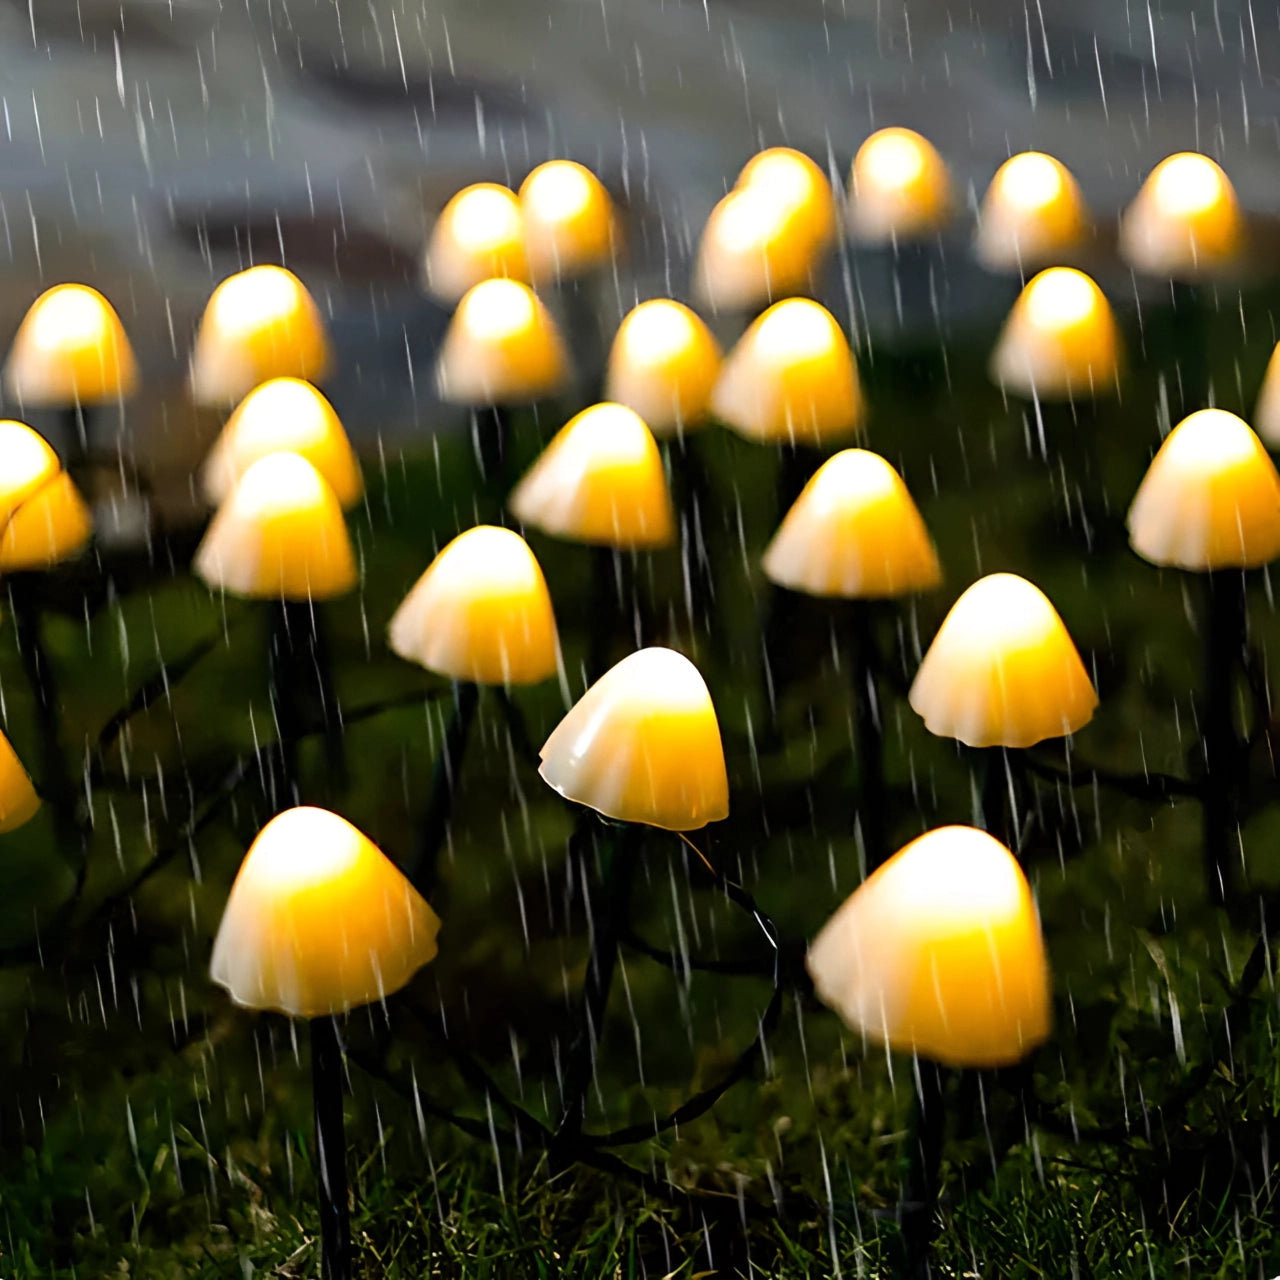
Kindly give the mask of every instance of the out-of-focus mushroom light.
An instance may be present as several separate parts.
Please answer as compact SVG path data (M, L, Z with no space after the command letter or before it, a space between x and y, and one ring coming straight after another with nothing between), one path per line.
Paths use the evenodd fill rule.
M1077 182L1062 162L1044 153L1029 151L1011 157L999 168L986 192L980 208L974 246L976 257L991 270L1012 271L1044 266L1062 258L1078 248L1090 229L1090 216Z
M992 357L990 375L993 381L1011 393L1029 399L1055 400L1099 397L1116 391L1121 357L1120 337L1111 308L1098 286L1088 275L1072 268L1058 267L1039 272L1024 288L1007 319Z
M753 323L725 359L712 398L712 413L741 435L760 443L818 444L850 438L860 432L864 415L864 404L853 354L837 322L823 306L807 299L792 298L773 305Z
M904 242L929 237L944 225L952 214L953 202L950 177L946 165L933 145L916 131L899 127L881 129L863 142L852 164L849 187L848 224L851 237L862 243Z
M1119 245L1122 255L1137 271L1181 281L1216 277L1238 265L1246 248L1246 229L1234 188L1221 168L1209 157L1192 151L1169 156L1155 167L1121 219Z

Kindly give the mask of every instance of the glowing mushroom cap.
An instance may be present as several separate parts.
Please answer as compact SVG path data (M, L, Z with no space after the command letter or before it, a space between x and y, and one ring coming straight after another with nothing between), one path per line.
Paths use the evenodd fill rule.
M1258 437L1242 419L1224 410L1208 409L1191 414L1169 433L1142 480L1127 517L1131 546L1143 558L1158 565L1198 571L1261 567L1280 556L1280 476Z
M271 453L292 452L304 457L322 474L345 509L355 505L363 491L360 468L341 423L328 400L311 384L296 378L274 378L250 392L231 415L204 464L201 475L202 490L208 502L221 503L252 464Z
M556 537L578 542L629 548L666 546L675 538L675 522L663 464L655 440L642 419L626 406L604 402L581 411L560 430L509 496L508 507L521 522Z
M299 807L282 812L263 827L247 853L234 882L214 944L210 975L240 1005L306 1019L335 1014L381 1000L406 985L417 971L436 956L440 919L406 878L362 832L338 815L319 808Z
M1090 229L1091 219L1078 184L1068 169L1057 159L1041 152L1029 151L1014 155L1000 166L986 192L980 208L974 247L977 258L991 270L1012 271L1051 263L1078 248Z
M632 408L658 437L666 437L704 424L722 357L721 349L704 322L688 306L662 297L638 304L623 320L614 339L608 361L605 391L606 399Z
M190 382L192 395L197 404L216 406L237 403L259 384L276 377L289 376L313 382L321 382L331 367L331 350L318 307L302 282L286 268L268 264L256 266L228 277L215 289L205 309L192 356Z
M92 536L92 518L88 508L52 447L35 431L23 423L0 420L0 573L47 568L79 554Z
M686 657L667 648L651 647L632 653L593 684L558 725L541 749L541 776L559 794L613 819L680 831L694 830L728 816L728 783L720 733L711 697L697 668Z
M1073 268L1057 267L1041 271L1025 286L1007 318L991 360L991 379L1014 395L1045 400L1097 397L1116 390L1121 356L1119 333L1110 307L1101 290L1089 276Z
M819 998L833 1008L852 1029L893 1048L953 1067L993 1068L1017 1063L1048 1038L1051 1026L1050 976L1035 903L1023 872L1008 848L985 832L963 825L932 829L899 851L864 881L829 920L808 949L807 966Z
M133 351L120 319L110 302L97 290L78 284L61 284L46 291L32 304L19 328L4 368L4 387L25 406L52 406L91 405L121 399L133 393L138 383L138 368Z
M972 747L1001 746L1019 748L1073 733L1090 720L1098 698L1074 644L1055 608L1039 589L1019 576L1001 573L984 577L970 587L952 607L924 657L909 694L910 704L934 735L956 739Z
M790 147L774 147L762 151L750 159L740 173L736 184L738 188L756 186L770 191L796 211L799 221L799 230L808 236L817 250L828 248L837 238L838 222L836 202L827 176L811 158Z
M1230 270L1240 262L1246 246L1246 229L1234 188L1221 168L1209 156L1185 151L1165 158L1152 172L1121 219L1119 245L1123 257L1139 272L1178 279L1211 278Z
M252 464L219 508L194 556L193 570L210 586L244 597L305 601L329 599L346 593L356 585L357 571L352 547L340 504L330 486L310 462L296 454L276 452Z
M778 585L817 596L851 598L887 598L932 589L942 578L935 549L910 493L894 468L880 455L861 449L848 449L833 456L814 474L784 519L762 558L766 575Z
M39 810L41 802L26 771L6 737L0 733L0 834L11 832L28 822Z
M480 525L454 538L438 555L398 608L389 626L390 646L399 656L453 679L492 685L529 684L549 678L558 668L558 638L552 603L540 566L524 539L509 529Z
M600 181L586 166L567 160L551 160L532 170L520 187L519 198L524 218L525 247L532 280L539 282L559 280L593 269L610 260L614 252L616 228L612 199Z
M524 241L524 221L519 201L510 188L492 183L478 183L462 189L449 200L433 227L424 262L424 273L429 291L442 302L455 303L473 286L492 278L510 278L526 282L529 278Z
M770 301L811 290L826 246L813 235L812 215L788 198L787 190L755 182L731 190L712 210L703 229L694 268L692 286L695 301L716 311L753 311Z
M568 354L554 319L528 286L513 280L493 279L475 286L463 297L448 326L435 371L440 396L450 403L473 406L531 402L555 394L570 377Z
M725 359L712 396L712 412L725 424L747 438L762 443L797 442L815 444L852 437L861 431L865 408L853 354L837 322L823 306L807 299L791 298L775 304L755 320Z
M1278 343L1268 362L1251 422L1259 437L1271 448L1280 447L1280 343Z
M917 239L932 235L950 218L953 202L949 172L939 153L924 137L909 128L893 127L879 130L866 139L855 156L850 175L848 217L849 230L855 240L870 244Z

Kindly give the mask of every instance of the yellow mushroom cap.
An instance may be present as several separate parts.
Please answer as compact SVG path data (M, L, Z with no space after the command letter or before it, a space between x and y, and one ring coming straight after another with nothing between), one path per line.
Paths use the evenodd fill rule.
M80 553L92 535L92 518L88 508L52 447L35 431L23 423L0 420L0 573L47 568Z
M493 279L477 285L463 297L448 326L437 363L436 376L439 395L448 402L471 406L530 402L552 395L563 387L570 377L569 357L554 319L528 286L513 280Z
M324 477L345 509L356 504L363 491L361 471L342 425L327 398L312 384L295 378L275 378L252 390L232 413L202 467L201 482L205 498L214 505L222 502L253 462L274 452L293 452L307 459Z
M600 266L614 255L615 223L612 201L600 180L585 166L568 160L551 160L532 169L520 187L519 198L524 217L525 248L532 279L539 282L559 280Z
M953 202L949 172L939 153L924 137L909 128L893 127L879 130L866 139L855 156L850 175L848 225L853 238L866 244L923 238L937 231L950 217Z
M1006 321L991 360L990 376L996 383L1017 396L1050 400L1100 396L1116 390L1121 356L1119 334L1111 308L1101 290L1089 276L1073 268L1057 267L1041 271L1025 286Z
M462 189L449 200L433 227L424 262L424 273L430 293L445 303L456 303L470 288L490 278L510 278L527 282L529 275L524 242L524 221L519 200L508 187L491 183L477 183Z
M557 726L542 748L540 774L556 792L609 818L679 831L694 830L728 816L728 783L720 731L709 692L694 663L668 648L650 647L631 654L594 683Z
M108 300L96 290L80 284L59 284L40 295L24 317L5 365L4 382L7 390L26 406L49 406L92 405L123 398L135 392L139 378L136 358L118 315Z
M974 247L977 258L991 270L1013 271L1049 263L1076 249L1089 231L1091 219L1078 184L1066 166L1053 157L1040 152L1030 151L1014 155L999 167L981 203Z
M862 883L829 920L808 949L807 966L818 996L852 1028L874 1041L951 1067L993 1068L1017 1063L1048 1038L1051 1026L1050 976L1035 903L1023 872L1008 848L985 832L963 825L932 829L896 853Z
M884 458L868 450L850 449L838 453L819 467L787 514L763 556L764 573L778 585L819 597L878 598L894 597L930 589L941 581L941 572L934 546L912 497L896 471Z
M742 436L760 443L796 442L814 444L851 437L861 432L865 408L853 354L837 322L822 305L807 299L791 298L775 304L755 320L725 359L712 396L712 413Z
M1074 733L1091 719L1098 698L1074 644L1054 606L1036 586L1016 575L1001 573L981 578L960 597L944 620L920 666L908 699L931 733L976 747L1000 746L1019 748Z
M798 212L801 232L808 236L817 250L827 249L837 238L838 222L836 202L827 176L811 158L790 147L774 147L762 151L750 159L740 173L736 184L738 188L757 186L775 193L778 198Z
M694 268L692 287L696 302L717 311L753 311L769 301L810 290L826 246L814 238L811 215L791 201L786 190L756 182L736 188L714 206L702 232Z
M436 957L440 919L406 878L362 832L338 815L319 808L299 807L282 812L263 827L247 853L234 882L214 944L211 965L211 979L228 990L235 1003L257 1010L275 1010L300 1019L326 1016L378 1001L405 986L418 969Z
M721 349L705 323L688 306L664 297L640 303L623 320L614 339L608 359L605 398L633 409L659 438L703 425L722 358Z
M1168 157L1156 166L1121 219L1119 245L1122 256L1138 271L1178 279L1210 278L1236 266L1245 251L1246 229L1234 188L1221 168L1209 156L1185 151Z
M274 453L252 464L217 511L194 557L193 570L210 586L244 597L303 601L329 599L346 593L356 585L357 573L352 546L339 502L332 489L312 464L294 453Z
M399 656L453 679L492 685L529 684L546 679L557 672L559 644L552 603L540 566L524 539L511 530L482 524L454 538L436 557L399 606L389 625L390 646Z
M319 383L331 368L331 351L320 312L303 283L287 269L266 263L227 277L213 292L200 324L192 357L190 377L191 392L197 404L215 406L237 403L260 383L285 375Z
M1252 419L1253 425L1259 437L1271 448L1280 447L1280 342L1274 348L1267 365Z
M521 522L556 537L584 543L632 548L666 546L675 538L675 522L662 459L651 432L640 417L624 406L606 402L586 408L569 421L556 435L509 496L508 507Z
M1260 567L1280 556L1280 476L1258 437L1242 419L1224 410L1208 409L1191 414L1169 433L1142 480L1127 517L1131 547L1153 564L1197 571Z
M19 828L31 819L40 808L41 803L29 776L6 737L0 733L0 834L8 833Z

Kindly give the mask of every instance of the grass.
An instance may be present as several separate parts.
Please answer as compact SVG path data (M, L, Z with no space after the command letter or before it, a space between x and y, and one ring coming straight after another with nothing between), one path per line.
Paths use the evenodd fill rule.
M242 852L270 812L252 752L271 737L261 609L213 597L166 566L111 564L114 586L85 614L75 579L50 607L46 633L63 692L65 747L89 771L93 824L82 890L66 913L80 868L55 850L48 814L0 841L0 1056L0 1276L9 1277L317 1275L305 1032L233 1009L206 979L210 943ZM491 698L483 700L436 905L444 921L439 959L387 1005L352 1017L348 1122L363 1276L880 1276L889 1269L911 1087L909 1063L864 1045L804 994L788 994L767 1062L698 1121L554 1174L537 1133L557 1116L556 1071L586 962L584 901L563 853L574 819L513 750ZM1054 965L1056 1035L1021 1074L956 1080L937 1256L945 1276L1269 1276L1280 1270L1273 1201L1280 1092L1270 960L1255 944L1280 882L1280 826L1269 735L1249 757L1252 806L1242 834L1250 887L1227 912L1205 902L1194 803L1155 804L1040 785L1041 823L1025 851ZM947 586L883 622L882 640L902 639L908 669L955 597L980 571L1023 571L1051 595L1095 672L1103 706L1076 744L1085 757L1121 770L1195 768L1197 641L1181 578L1143 566L1125 550L1120 518L1157 441L1158 373L1171 359L1167 316L1151 314L1123 401L1051 432L1086 434L1094 479L1110 500L1091 553L1065 513L1061 486L1028 447L1022 412L982 382L979 335L951 350L951 387L931 386L884 353L865 371L874 408L871 442L903 470L941 547ZM697 842L796 939L809 938L860 879L846 678L832 656L839 611L795 600L774 665L776 712L766 696L757 633L767 603L757 559L773 525L773 456L715 431L693 441L715 489L704 530L717 592L712 630L689 624L678 553L656 555L638 569L653 637L690 651L706 674L723 727L733 795L731 818ZM390 657L379 639L395 605L444 540L472 522L468 442L447 438L371 468L369 501L353 523L366 570L360 597L327 609L347 726L348 784L329 779L318 738L302 754L305 797L337 807L394 857L406 855L447 711L447 685ZM716 1079L752 1038L771 991L762 979L695 973L686 980L628 949L608 1023L587 1124L595 1133L647 1120ZM676 841L648 840L633 924L653 944L709 957L759 954L759 934L711 888ZM969 814L967 764L895 698L887 709L888 777L894 842ZM590 573L582 549L530 536L553 590L565 643L567 694L581 692ZM1249 296L1247 343L1225 325L1213 327L1220 404L1242 410L1269 354L1266 296ZM30 701L8 627L0 635L0 689L6 730L25 760L37 759ZM188 672L107 742L97 732L160 667L201 651ZM517 695L536 743L563 713L566 691L555 682ZM452 1045L528 1113L520 1149L487 1136L513 1123L499 1098L479 1092ZM1255 640L1269 650L1280 640L1268 582L1250 586ZM225 798L218 787L239 757L249 764ZM540 431L524 421L518 449L531 457Z

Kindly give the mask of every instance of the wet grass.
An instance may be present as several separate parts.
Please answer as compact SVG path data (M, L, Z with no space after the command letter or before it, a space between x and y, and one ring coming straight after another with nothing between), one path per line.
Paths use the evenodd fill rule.
M206 979L209 944L242 852L272 809L253 752L271 739L262 609L217 598L162 564L105 568L120 586L87 616L68 590L45 627L64 697L63 741L92 802L85 880L70 910L79 858L56 850L48 814L0 841L0 1055L0 1275L15 1276L317 1274L305 1030L233 1009ZM912 1064L865 1046L803 993L788 994L766 1063L697 1121L553 1176L538 1127L556 1122L558 1062L586 962L584 904L564 858L574 818L538 779L487 696L468 759L437 906L444 920L440 958L397 998L350 1019L349 1131L361 1265L368 1277L731 1274L880 1276L891 1263ZM1280 1095L1269 950L1256 945L1280 884L1280 826L1269 734L1258 734L1249 762L1251 808L1241 836L1248 881L1227 911L1205 901L1194 803L1155 804L1045 782L1025 855L1054 962L1056 1035L1020 1074L955 1080L937 1257L947 1276L1268 1276L1280 1269L1272 1195ZM1022 571L1050 594L1096 674L1103 707L1075 744L1083 757L1122 770L1194 771L1199 667L1192 584L1144 565L1125 549L1122 513L1158 441L1161 394L1179 417L1168 315L1148 314L1123 400L1045 423L1061 471L1040 460L1032 426L981 379L982 334L950 351L950 367L881 354L865 374L875 407L870 442L903 470L939 543L947 584L881 622L881 641L908 672L952 601L979 572ZM730 768L733 815L698 843L797 940L810 936L860 879L846 668L838 667L839 609L770 601L757 561L775 522L775 457L715 430L691 442L712 484L703 531L716 594L710 631L690 617L678 552L636 565L646 639L674 644L697 657L718 706ZM305 798L335 806L397 858L407 854L448 705L448 685L390 657L380 639L396 603L442 543L475 519L469 443L459 437L369 466L369 501L353 522L366 570L361 596L325 607L347 727L347 779L329 777L318 736L302 752ZM647 1120L716 1079L752 1038L771 991L760 978L672 972L627 949L587 1115L593 1133ZM711 958L759 955L759 936L672 839L647 840L633 923L652 944ZM893 697L885 710L892 842L969 815L968 763ZM531 536L554 594L565 643L567 694L581 692L591 580L583 550ZM1247 341L1234 318L1211 328L1218 404L1245 411L1269 353L1268 297L1248 298ZM0 683L6 732L35 761L33 711L8 626L0 629ZM98 732L161 667L196 654L190 670L107 741ZM566 690L554 682L516 695L535 745L564 711ZM1271 651L1280 639L1268 581L1250 583L1255 642ZM1066 467L1081 467L1093 522L1092 549L1063 498ZM771 610L787 622L772 655L772 706L758 636ZM555 423L521 422L518 451L526 460ZM481 1065L496 1088L486 1099L467 1063Z

